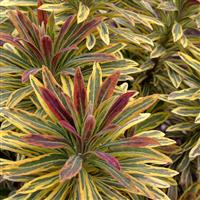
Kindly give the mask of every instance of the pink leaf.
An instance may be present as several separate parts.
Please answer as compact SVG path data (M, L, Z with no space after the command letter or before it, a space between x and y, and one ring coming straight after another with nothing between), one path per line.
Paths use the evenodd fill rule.
M92 134L95 128L96 122L96 121L93 115L88 115L85 120L83 129L83 133L84 139L88 139Z
M30 134L22 138L23 141L34 146L42 147L47 148L64 148L67 143L65 139L59 137L48 135L38 135Z
M39 7L43 4L42 0L38 0L38 7L37 11L38 21L40 25L41 25L43 21L44 25L46 25L48 21L48 16L47 12L39 9Z
M128 103L129 102L129 98L136 92L128 92L124 94L123 94L120 96L118 98L114 103L109 110L107 115L104 121L104 126L105 126L111 123L111 122L125 107Z
M106 162L108 164L119 170L121 169L120 163L119 163L118 159L112 156L107 153L101 152L95 151L97 152L94 152L95 155Z
M97 105L99 105L99 104L112 96L115 88L118 81L118 80L120 73L121 72L117 71L114 73L105 80L102 85L98 92Z
M54 93L47 89L42 87L40 87L40 89L42 96L43 99L51 111L59 121L65 120L69 122L72 126L74 124L73 121L73 120L70 113L67 112L67 111L56 96L55 97Z
M21 80L22 83L24 83L28 81L29 79L29 77L30 75L34 75L38 73L41 69L36 68L36 69L25 70L22 75Z
M80 114L83 118L85 113L87 101L86 96L87 98L86 92L83 76L81 72L80 68L77 68L75 72L74 83L74 104L79 114Z

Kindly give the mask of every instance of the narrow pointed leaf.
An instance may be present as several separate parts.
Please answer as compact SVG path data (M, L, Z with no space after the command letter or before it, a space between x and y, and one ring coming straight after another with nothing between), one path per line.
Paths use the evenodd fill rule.
M105 120L104 126L108 125L125 107L128 103L130 97L134 95L134 92L128 92L126 93L121 95L113 104L109 110L107 116L106 115L104 122Z
M191 116L195 117L199 114L200 110L200 106L192 106L194 107L190 106L180 106L182 107L178 107L172 110L172 112L178 115L185 116L187 117L188 115L188 117Z
M42 69L39 69L35 68L37 69L32 69L26 70L23 72L21 80L23 84L24 83L27 82L29 79L30 75L35 75Z
M62 74L61 77L62 87L65 94L72 98L73 96L74 86L73 82L71 78L68 74Z
M60 178L60 182L63 182L69 180L75 176L79 173L82 167L82 158L79 156L71 156L66 162L62 169L61 168L59 176Z
M99 193L98 189L97 189L96 185L92 179L92 175L91 177L84 168L80 171L78 178L78 191L77 193L78 199L96 200L103 200L103 199Z
M88 115L85 120L83 128L83 132L82 134L84 138L85 139L87 140L92 135L95 128L96 122L96 121L93 115Z
M180 85L182 81L182 77L176 72L170 68L168 68L167 71L169 77L172 83L175 88L179 88Z
M111 176L123 186L127 189L133 192L133 191L138 194L141 194L141 191L136 187L135 186L130 177L119 170L107 164L107 163L95 160L94 162L93 160L93 163L103 170L110 174Z
M49 188L55 187L57 186L59 182L58 181L58 170L51 172L44 175L38 176L37 178L33 178L31 181L27 182L20 188L19 192L24 194L28 194L41 190L41 187L44 191L45 190ZM40 187L36 187L39 185L40 185Z
M43 100L44 100L48 107L55 116L59 121L64 120L68 121L71 124L73 124L73 120L70 114L69 114L61 103L53 93L49 90L42 87L40 89L42 96Z
M53 46L53 42L51 38L47 35L44 35L41 39L41 45L43 52L43 54L46 58L47 56L48 62L47 64L51 63L49 61L49 59L51 59L52 50Z
M68 131L74 135L77 140L77 141L81 142L81 138L79 134L77 132L75 128L69 123L67 121L61 120L60 123L63 127L67 129Z
M186 89L177 91L175 91L169 94L168 99L171 100L186 99L190 100L194 100L198 98L198 95L194 95L197 94L199 90L199 94L200 92L200 90L197 88L190 88Z
M88 49L89 50L90 50L95 46L96 40L96 36L95 38L94 34L91 34L87 36L86 39L86 45Z
M166 51L164 47L160 45L159 45L155 46L155 47L152 51L150 55L150 58L156 58L160 57L164 54L165 54Z
M86 20L89 14L90 10L89 8L80 1L79 3L79 7L77 17L77 22L78 24Z
M40 25L41 25L43 22L45 26L46 25L48 21L48 16L47 12L42 10L38 9L37 8L37 13L38 21ZM37 1L38 3L37 7L38 5L38 8L43 4L42 1L43 0L39 0Z
M40 135L30 134L28 135L23 137L22 140L26 142L31 145L45 148L63 148L65 147L67 143L65 139L63 138L56 137L51 135Z
M94 63L93 68L93 70L89 78L87 88L87 92L88 100L93 104L94 104L97 97L97 93L99 89L101 84L102 84L102 73L100 65L98 63Z
M103 21L102 23L98 25L98 30L101 38L107 46L108 45L110 44L109 31L107 26Z
M192 148L190 151L189 156L189 157L192 161L194 159L198 156L200 156L200 136L198 140L196 143Z
M64 37L69 30L72 25L73 21L74 21L75 17L76 16L72 15L68 17L62 26L59 33L57 38L55 42L55 50L61 49L59 48L63 45L62 42Z
M188 55L182 52L178 52L178 54L183 61L190 66L199 73L200 71L200 62Z
M118 81L119 75L120 75L119 71L118 71L114 73L105 80L102 85L100 89L99 90L97 98L97 105L99 105L99 104L107 99L112 96L115 88Z
M7 106L11 108L15 107L15 106L25 98L30 96L33 92L32 88L30 87L32 86L25 86L27 87L22 87L18 89L11 93L11 94L8 98L6 103L6 107Z
M102 152L98 151L94 151L96 152L93 152L97 157L104 161L109 165L110 165L115 168L119 170L121 169L121 167L119 161L113 156L107 153Z
M111 146L126 147L139 147L137 148L149 147L154 146L152 147L158 146L160 145L158 141L155 139L149 137L139 136L133 136L133 137L122 140L120 140L117 142L107 144L106 146L113 147Z
M196 118L195 117L195 122L196 124L200 124L200 112Z
M174 42L178 41L183 35L183 32L181 24L180 24L177 22L175 22L172 28L172 33Z
M84 81L83 76L81 72L80 68L77 68L75 72L74 83L74 104L77 110L82 117L84 116L86 108L87 101L87 97Z

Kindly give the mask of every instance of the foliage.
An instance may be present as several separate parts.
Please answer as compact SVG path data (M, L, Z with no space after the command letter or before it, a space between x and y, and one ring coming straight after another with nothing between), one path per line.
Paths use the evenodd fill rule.
M12 195L9 199L132 199L140 200L156 199L186 200L199 198L200 178L200 34L200 5L198 0L88 0L3 0L0 3L0 44L1 48L0 61L0 113L2 144L1 164L2 168L1 187L4 191L2 198ZM115 70L120 70L120 74Z
M199 56L199 28L200 10L198 5L194 4L187 0L162 1L159 3L156 1L127 1L128 7L128 11L126 11L127 8L118 8L114 5L111 6L118 11L122 18L116 28L112 28L113 31L120 35L119 41L123 41L125 43L129 43L127 55L137 61L145 72L141 73L134 78L133 87L141 91L143 95L146 95L159 92L160 93L169 93L174 91L177 89L184 89L188 87L199 87L199 73L200 69Z
M74 82L67 76L62 76L63 88L58 84L49 70L45 67L42 68L43 76L43 85L36 77L31 76L31 83L37 97L47 116L41 119L35 114L18 109L6 108L2 108L2 113L5 118L17 127L21 131L2 131L2 148L24 155L25 159L18 161L10 161L2 158L2 171L4 179L25 183L17 192L7 199L45 199L122 199L135 198L135 195L147 196L152 199L169 199L161 190L177 183L171 178L178 172L159 166L163 164L171 163L171 159L158 151L156 147L174 144L174 141L164 137L162 132L155 130L139 132L130 137L123 137L125 131L148 118L151 114L143 112L157 101L157 95L149 96L137 99L133 98L135 92L131 91L120 94L114 92L119 76L119 72L115 72L102 82L102 72L100 66L95 64L86 89L80 68L77 68L75 73Z
M89 51L86 46L84 40L92 33L96 31L98 25L100 25L102 21L102 17L96 17L90 20L77 24L75 15L69 15L62 26L56 26L53 14L49 16L44 11L37 10L37 16L32 13L31 17L28 17L20 11L9 11L9 16L10 20L14 26L17 33L15 36L14 35L1 32L0 35L0 40L6 43L1 48L0 60L1 70L1 81L2 83L0 87L2 91L1 96L1 105L5 106L13 107L17 106L25 109L29 108L31 110L35 109L32 100L32 94L33 92L30 86L29 79L30 74L36 74L40 75L42 65L46 65L57 78L60 73L68 73L73 75L75 67L80 66L85 69L84 72L85 77L87 77L90 71L91 65L95 62L102 63L103 76L107 76L112 73L114 68L120 68L121 74L122 74L121 79L124 80L132 78L128 74L140 71L137 67L137 63L128 59L124 59L119 50L125 46L121 43L113 43L108 46L99 43L97 47ZM3 122L2 128L8 128L9 124L8 122Z

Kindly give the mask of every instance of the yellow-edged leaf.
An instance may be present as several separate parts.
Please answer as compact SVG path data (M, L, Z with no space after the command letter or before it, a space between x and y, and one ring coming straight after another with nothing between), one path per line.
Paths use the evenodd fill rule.
M60 173L57 171L55 171L38 177L24 184L18 191L19 193L26 194L35 192L41 190L46 190L46 189L54 187L58 185L59 181L58 174Z
M88 174L86 170L84 169L82 169L79 174L78 180L79 180L78 194L79 198L79 199L96 200L103 200L91 178Z
M190 117L195 117L199 114L200 110L200 107L196 106L180 106L182 107L178 107L172 110L173 113L183 116L189 117L192 116Z
M100 37L104 42L106 45L109 45L110 43L109 30L107 26L103 21L101 24L99 24L97 28L99 32Z
M200 136L198 140L196 143L192 148L189 153L189 158L192 160L198 156L200 156Z
M86 20L89 14L90 10L87 6L80 1L79 3L79 7L77 15L77 22L78 24Z
M19 102L30 95L33 91L31 86L25 86L27 87L22 87L18 89L11 93L11 94L7 100L7 102L6 106L10 107L11 108L15 107Z
M195 119L195 123L198 124L200 124L200 112Z
M87 88L87 95L89 100L93 105L95 101L97 97L98 88L99 89L102 83L102 73L100 65L98 63L94 63L93 68L93 70L89 78Z
M68 158L68 159L61 170L60 169L59 177L61 182L65 182L63 181L69 180L75 176L79 173L82 167L82 161L83 161L81 157L79 156L72 156Z
M86 39L86 47L89 49L87 50L91 50L95 45L96 41L96 36L95 38L94 34L91 34L87 36Z
M180 85L182 81L182 77L180 75L170 68L167 68L167 72L170 79L172 83L175 88L179 88Z
M178 52L178 54L183 61L199 73L200 73L200 62L188 55L182 52Z
M42 95L40 91L40 87L44 87L42 83L41 85L41 82L38 81L38 79L31 75L30 76L30 81L32 86L34 90L38 100L45 111L51 118L53 121L57 121L56 117L54 115L49 108L45 102L42 97Z
M183 30L181 24L177 22L175 22L172 28L172 33L174 42L178 41L183 35Z

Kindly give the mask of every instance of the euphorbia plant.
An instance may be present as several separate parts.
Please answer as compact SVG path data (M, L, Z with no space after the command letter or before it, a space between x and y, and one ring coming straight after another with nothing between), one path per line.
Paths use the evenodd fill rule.
M157 101L158 95L149 96L142 98L134 99L135 91L130 91L119 94L115 90L120 73L118 71L114 73L102 82L102 74L100 66L95 63L86 88L80 68L77 68L75 72L74 83L67 74L62 76L62 87L57 83L48 68L42 67L43 79L43 84L31 74L31 83L39 102L47 114L42 116L14 108L1 108L2 116L19 129L19 132L9 131L2 131L2 148L8 150L18 153L24 156L24 160L14 161L2 159L2 174L4 179L20 182L24 182L21 188L8 199L61 199L82 199L87 200L106 199L134 199L138 196L145 196L151 199L161 200L169 199L161 189L177 183L172 178L177 172L159 165L171 163L170 158L156 150L156 147L173 144L175 142L164 137L164 133L157 130L146 131L135 133L128 137L124 136L125 131L146 119L151 115L148 113L142 113Z
M30 74L36 74L39 78L42 65L46 65L58 80L59 74L65 72L74 74L74 68L78 65L83 68L85 77L87 77L91 70L93 62L98 62L102 64L103 76L107 76L113 72L114 68L121 68L122 74L121 78L133 78L126 75L138 71L139 69L135 67L137 63L131 60L125 59L120 55L120 49L124 47L124 45L119 43L113 43L105 47L105 44L98 43L98 46L89 51L85 44L85 40L91 33L95 33L97 27L102 21L102 17L95 17L89 21L85 20L85 21L77 24L77 19L75 15L71 15L65 18L65 22L59 27L55 22L54 16L52 13L49 17L45 11L38 10L37 14L33 13L30 17L18 10L16 11L9 11L9 19L15 28L15 34L9 34L0 32L0 39L6 43L1 48L0 60L1 86L0 84L1 106L15 107L16 106L26 109L34 109L34 105L30 99L32 92L29 81ZM3 122L2 128L8 128L9 124L7 122Z

